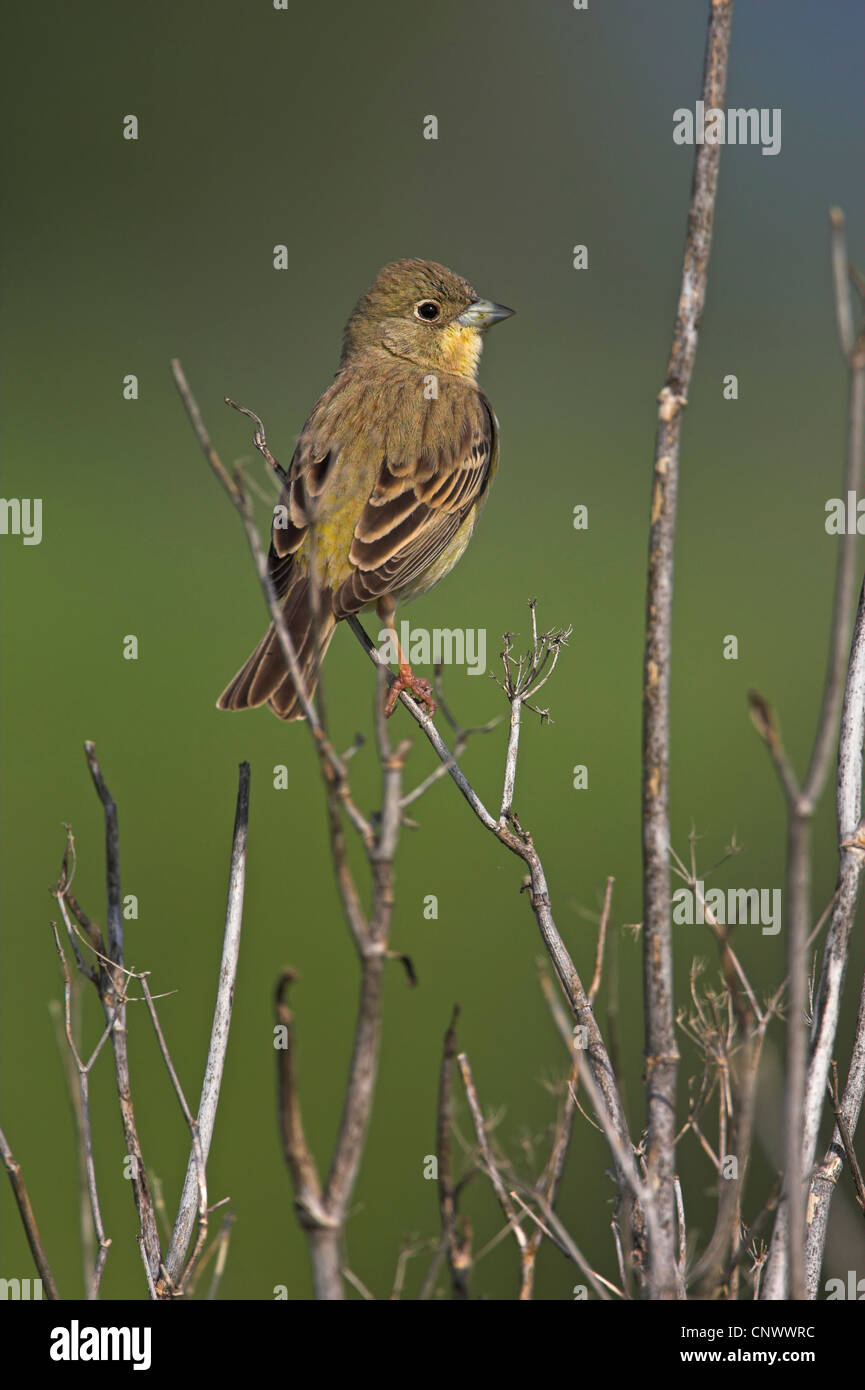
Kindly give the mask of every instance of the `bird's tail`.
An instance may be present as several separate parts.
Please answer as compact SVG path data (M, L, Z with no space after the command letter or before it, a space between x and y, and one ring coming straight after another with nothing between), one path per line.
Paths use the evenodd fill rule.
M256 707L265 703L281 718L287 720L302 719L304 715L273 624L217 701L221 710L238 710ZM321 665L335 629L329 590L320 590L318 633L318 644L315 640L315 623L310 603L309 582L307 575L297 574L292 581L283 602L283 613L309 697L314 693Z

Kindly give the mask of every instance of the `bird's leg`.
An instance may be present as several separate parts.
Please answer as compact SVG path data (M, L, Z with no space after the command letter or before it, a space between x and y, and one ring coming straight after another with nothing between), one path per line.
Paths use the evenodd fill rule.
M380 618L392 634L398 656L399 674L390 689L385 705L385 717L391 716L401 693L405 690L429 707L430 714L435 714L437 706L433 696L431 683L424 678L414 675L399 642L395 624L395 601L388 595L379 600L377 610Z

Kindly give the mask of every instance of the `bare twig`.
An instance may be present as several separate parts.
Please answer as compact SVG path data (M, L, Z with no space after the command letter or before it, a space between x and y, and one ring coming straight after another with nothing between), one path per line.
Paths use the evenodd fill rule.
M207 1294L208 1301L214 1301L226 1267L229 1248L235 1217L233 1212L228 1212L225 1216L219 1233L214 1243L216 1247L216 1256L213 1273Z
M459 1053L457 1060L472 1117L484 1168L489 1177L503 1214L520 1250L522 1275L521 1279L520 1300L526 1298L526 1259L529 1243L500 1172L491 1148L487 1132L487 1126L477 1094L467 1054Z
M695 360L699 325L705 300L721 148L717 143L697 145L679 300L665 383L659 397L650 528L643 700L643 940L649 1183L657 1199L657 1239L649 1254L649 1291L652 1298L676 1297L675 1199L674 1195L677 1051L675 1036L669 878L669 695L671 660L674 546L681 424ZM724 108L733 0L711 0L702 89L703 109Z
M829 212L830 224L830 252L837 325L842 354L848 361L854 349L856 336L850 294L849 263L846 242L844 211L834 206Z
M572 1058L571 1073L564 1086L564 1093L554 1127L550 1151L544 1170L531 1192L538 1202L543 1202L550 1211L554 1206L562 1179L577 1107L576 1090L578 1067L576 1059ZM544 1235L549 1233L535 1217L536 1227L529 1237L528 1249L523 1256L523 1289L526 1298L532 1298L534 1290L534 1280L537 1256Z
M341 1271L342 1276L360 1293L364 1301L375 1301L375 1296L357 1275L349 1268L349 1267L344 1266Z
M676 1201L678 1240L678 1269L680 1289L680 1297L685 1298L685 1272L687 1253L687 1234L684 1205L684 1200L680 1181L677 1175L674 1185Z
M384 712L383 688L379 688L376 700L376 723L379 757L382 769L382 808L376 841L369 854L373 888L373 901L369 919L368 938L361 955L361 993L349 1079L337 1141L325 1187L324 1204L332 1216L344 1223L358 1171L371 1109L377 1069L381 1022L381 997L393 906L393 863L401 818L400 806L403 768L409 745L403 741L395 750L390 746Z
M468 1298L468 1278L471 1267L471 1234L465 1223L458 1230L456 1202L451 1156L451 1142L453 1066L457 1051L456 1031L459 1009L456 1005L444 1039L440 1075L437 1112L436 1145L438 1164L438 1194L443 1243L449 1267L453 1297L459 1301Z
M532 645L524 656L515 659L512 653L512 634L505 634L505 646L501 654L505 678L498 682L508 698L510 709L510 724L499 818L499 824L505 825L512 817L521 724L521 715L523 706L538 714L542 723L549 721L549 710L536 708L531 701L553 674L561 651L571 634L572 628L558 629L538 635L535 599L529 602L532 628Z
M832 1067L832 1080L829 1090L836 1124L853 1180L858 1204L865 1214L865 1182L853 1142L851 1127L841 1102L838 1089L837 1065L833 1060Z
M194 1267L190 1266L188 1276L184 1275L186 1297L192 1297L207 1266L212 1262L214 1266L206 1297L211 1302L215 1297L226 1266L231 1236L235 1219L234 1213L230 1208L225 1214L218 1232Z
M806 1278L805 1259L806 1236L805 1189L816 1147L817 1133L825 1101L828 1068L834 1041L851 918L859 879L844 843L854 835L860 819L861 739L857 751L845 742L844 720L856 722L856 635L847 667L848 642L855 592L857 537L855 532L840 537L827 665L815 738L808 769L800 789L789 763L781 775L787 801L788 823L786 891L790 994L785 1121L786 1181L762 1281L762 1299L804 1298L813 1272ZM809 1061L805 1018L807 1006L807 939L810 910L811 841L813 818L830 766L842 694L844 702L838 760L837 818L841 856L837 898L824 950L821 982L811 1032ZM865 467L865 331L851 344L849 298L838 269L843 253L843 219L834 211L831 222L831 250L840 340L850 370L845 495L859 490ZM771 741L759 726L777 766L781 769Z
M198 1186L198 1227L194 1249L177 1287L178 1292L185 1291L204 1246L207 1237L208 1223L206 1160L201 1147L199 1126L189 1107L166 1042L147 977L147 972L135 976L141 984L159 1046L182 1112L190 1132Z
M612 1126L593 1076L586 1063L582 1052L578 1050L575 1054L581 1082L588 1094L602 1128L616 1157L618 1167L623 1173L635 1200L644 1211L650 1242L653 1234L657 1232L658 1220L654 1193L639 1173L630 1140L626 1148Z
M159 1278L162 1262L159 1236L152 1196L138 1135L132 1096L127 1043L125 980L123 960L122 904L117 809L103 776L92 742L86 742L84 748L90 774L105 813L108 942L107 955L102 955L96 984L105 1015L114 1058L116 1083L124 1134L130 1165L130 1183L140 1223L140 1247L151 1285ZM62 906L69 893L64 874L55 895Z
M865 1095L865 978L863 978L852 1054L846 1085L839 1104L834 1105L836 1125L827 1150L811 1179L808 1209L810 1218L807 1231L805 1257L808 1295L811 1299L816 1296L820 1278L832 1199L846 1162L855 1175L855 1155L851 1141L847 1142L842 1132L842 1123L849 1139L856 1129ZM860 1181L855 1179L861 1200Z
M515 821L514 830L492 816L468 780L433 723L428 711L420 707L405 691L398 697L426 737L477 818L486 829L526 864L529 874L526 888L543 942L577 1024L586 1030L585 1058L602 1094L612 1128L624 1148L630 1146L628 1127L613 1067L580 977L555 923L544 869L530 834ZM634 1227L633 1250L640 1261L642 1218L630 1209L630 1187L618 1167L618 1161L614 1150L619 1190L626 1207L627 1224ZM348 622L373 664L383 664L376 648L357 618L348 618Z
M581 1269L602 1301L609 1301L610 1292L622 1297L622 1292L592 1269L589 1263L543 1194L530 1190L530 1194L539 1207L543 1217L543 1221L519 1195L515 1190L510 1194L536 1225L534 1236L546 1237Z
M0 1129L0 1154L10 1182L30 1249L47 1298L52 1301L57 1301L59 1296L52 1272L43 1246L25 1182L20 1167L13 1154L4 1133Z
M64 1017L67 1042L76 1068L80 1104L82 1149L90 1209L97 1242L96 1256L87 1280L87 1299L97 1299L111 1240L105 1236L97 1185L93 1149L89 1091L89 1079L91 1070L115 1026L115 1019L109 1019L97 1044L86 1063L81 1060L73 1033L71 1007L72 987L71 976L56 926L51 924L64 978L64 994L65 1004Z
M89 1283L90 1273L95 1257L95 1234L88 1193L83 1112L77 1070L66 1039L64 1019L64 1010L56 1000L49 1000L49 1010L55 1030L57 1043L63 1063L74 1121L77 1144L78 1169L79 1217L81 1241L81 1254L85 1285ZM73 984L70 1005L73 1037L79 1052L81 1035L81 988L77 977L73 977Z
M170 1246L165 1259L165 1267L170 1285L181 1284L184 1262L191 1238L193 1218L199 1214L199 1236L195 1254L200 1250L206 1231L206 1189L204 1173L212 1139L221 1088L230 1027L241 935L246 868L250 781L250 765L244 762L239 765L238 788L230 864L221 967L209 1046L196 1122L191 1127L192 1143L181 1200ZM164 1283L159 1281L157 1291L166 1291Z
M306 1212L314 1222L325 1223L326 1219L321 1206L321 1186L315 1162L306 1140L301 1111L297 1082L293 1017L287 998L288 988L297 978L293 970L284 970L278 982L275 995L275 1015L281 1034L277 1041L279 1114L284 1154L294 1185L296 1207L303 1225Z
M557 989L547 969L547 962L545 958L539 957L536 962L538 971L539 982L552 1018L570 1058L574 1044L573 1024L570 1017L562 1005L561 994Z
M604 950L613 889L615 882L614 877L608 876L606 884L604 899L601 915L597 942L594 974L588 994L589 1003L593 1005L601 984Z
M692 1034L706 1057L707 1071L701 1091L694 1099L685 1129L691 1128L718 1173L718 1204L714 1230L705 1249L690 1271L689 1280L704 1298L715 1298L722 1288L730 1250L741 1227L741 1201L751 1153L755 1101L759 1064L767 1027L776 1013L786 982L762 1010L754 990L730 942L730 928L720 923L707 902L701 886L708 871L697 872L693 834L689 866L671 849L675 870L692 890L704 920L717 942L726 995L737 1025L723 1037L720 1029L706 1020L703 1036ZM717 1155L697 1123L695 1117L712 1092L708 1082L710 1060L719 1072L719 1134ZM735 1162L728 1171L725 1164L731 1157Z

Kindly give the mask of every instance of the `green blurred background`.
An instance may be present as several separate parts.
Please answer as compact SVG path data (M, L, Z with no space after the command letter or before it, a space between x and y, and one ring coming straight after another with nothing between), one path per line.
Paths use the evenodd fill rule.
M706 4L595 3L385 0L312 6L109 2L17 7L4 16L3 495L45 499L42 545L2 538L3 1123L26 1177L62 1294L81 1295L73 1126L48 1003L63 992L49 926L66 820L78 836L78 900L103 922L102 820L81 750L93 738L120 809L124 891L139 896L140 919L127 925L127 959L162 993L161 1018L190 1099L198 1097L218 967L238 761L252 763L251 835L243 946L227 1070L209 1171L211 1200L230 1195L236 1220L222 1298L308 1297L312 1286L275 1127L271 992L280 968L293 964L303 1104L312 1148L325 1170L342 1103L358 975L331 879L322 792L306 731L259 713L226 717L213 701L263 630L263 609L240 527L198 451L168 373L179 355L226 463L252 454L248 424L221 403L226 393L258 411L282 460L336 366L341 330L354 301L384 261L414 254L447 263L519 315L490 335L480 374L502 424L502 464L480 532L456 573L405 613L416 627L485 627L491 668L504 630L527 634L526 600L537 596L542 625L574 624L549 695L553 725L526 727L515 805L543 854L559 925L580 969L590 977L604 879L616 875L611 948L617 962L621 1061L633 1131L642 1125L640 943L626 925L640 920L639 749L645 553L655 408L669 348L694 151L672 144L672 111L699 96ZM744 851L711 881L721 886L783 886L784 828L779 788L745 711L750 684L774 701L796 766L804 767L819 705L837 541L824 533L824 502L842 490L846 397L827 259L827 208L844 207L854 260L863 247L862 6L852 0L738 0L727 104L783 108L783 151L773 159L750 147L724 151L708 298L683 441L674 647L672 829L680 853L695 826L702 865L715 863L734 834ZM388 1296L401 1241L438 1232L435 1186L422 1173L433 1146L440 1044L454 1001L484 1106L501 1113L497 1139L524 1169L531 1142L539 1164L566 1056L537 986L539 941L515 862L477 826L451 784L440 782L423 801L399 851L394 947L413 956L421 987L409 991L397 965L388 981L381 1071L373 1122L348 1233L348 1263L377 1296ZM108 1056L93 1079L99 1177L111 1247L103 1292L124 1299L145 1294ZM174 1210L186 1162L187 1136L141 1008L130 1017L134 1091L145 1158ZM577 1242L605 1274L614 1277L606 1151L596 1132L578 1119L560 1209ZM351 634L339 631L326 666L329 712L339 745L371 726L372 675ZM494 683L452 670L446 690L464 725L488 720L504 703ZM679 1154L693 1231L707 1232L712 1169L693 1140ZM781 978L784 940L743 928L740 947L761 993ZM500 791L504 731L472 742L463 765L489 803ZM831 787L815 833L814 914L831 896L836 868ZM516 1251L505 1241L477 1266L474 1294L509 1299L517 1290ZM838 1196L827 1275L864 1267L848 1193ZM777 1152L779 1115L767 1093L748 1209L761 1207ZM3 1276L26 1276L32 1267L7 1186L0 1193ZM566 1300L579 1277L554 1249L543 1250L538 1296ZM501 1225L491 1191L478 1181L465 1197L479 1249ZM685 1005L691 956L715 958L697 926L677 934L678 997ZM858 925L839 1058L846 1056L863 956ZM370 748L351 764L362 806L378 796ZM409 784L432 768L430 749L413 733ZM682 1097L698 1061L683 1037ZM98 1036L97 1001L85 995L86 1037ZM272 769L288 763L292 790L273 790ZM739 401L722 400L724 374L739 376ZM739 636L739 661L722 660L724 635ZM274 244L288 244L290 269L272 269ZM572 269L574 244L589 246L589 270ZM139 116L138 142L121 138L126 113ZM572 790L574 765L589 766L589 790ZM138 635L140 659L122 660L124 635ZM121 398L125 374L139 376L140 399ZM439 117L438 142L421 138L426 114ZM573 530L575 504L589 507L589 530ZM406 1285L415 1294L427 1263L414 1261ZM427 894L438 895L439 920L423 919Z

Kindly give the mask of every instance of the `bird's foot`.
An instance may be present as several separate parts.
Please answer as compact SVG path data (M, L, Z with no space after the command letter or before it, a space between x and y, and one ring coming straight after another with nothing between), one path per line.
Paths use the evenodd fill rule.
M390 717L394 710L400 695L403 691L407 691L417 700L428 706L431 715L435 714L437 706L434 699L430 682L424 678L414 675L408 663L400 663L398 676L392 685L385 706L385 716Z

